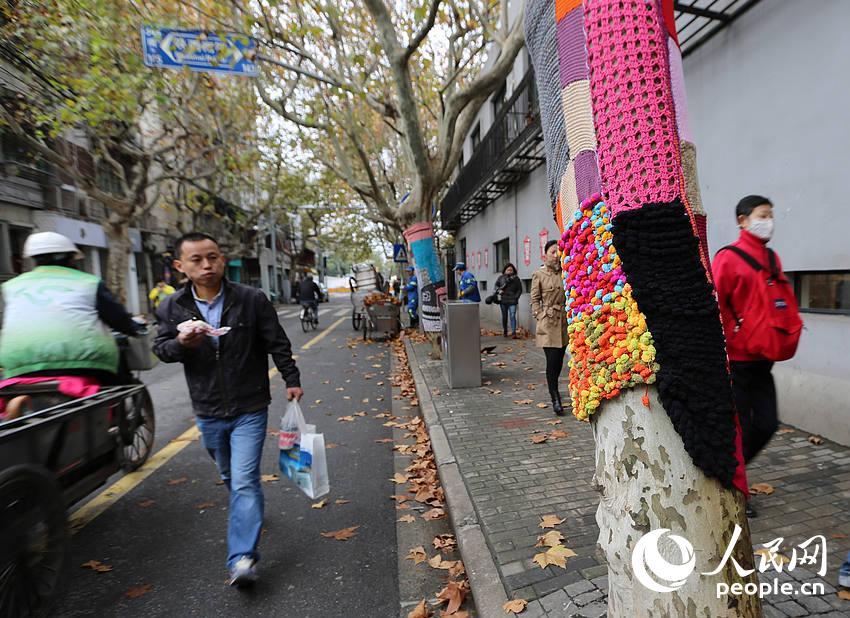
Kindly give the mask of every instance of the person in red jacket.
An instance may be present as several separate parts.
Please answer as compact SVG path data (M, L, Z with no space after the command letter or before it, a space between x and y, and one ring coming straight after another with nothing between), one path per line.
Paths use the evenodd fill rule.
M774 226L773 205L769 199L755 194L740 200L736 207L737 222L741 230L738 240L730 247L718 252L712 265L721 316L727 341L727 347L733 384L733 393L742 428L744 457L748 463L768 442L778 427L777 400L774 382L771 372L773 362L754 349L758 343L743 333L736 337L745 324L754 322L767 317L755 315L753 308L763 306L754 295L763 292L757 278L765 275L752 266L739 252L745 252L766 270L770 267L771 259L766 245L772 236ZM774 256L776 269L781 273L781 262Z

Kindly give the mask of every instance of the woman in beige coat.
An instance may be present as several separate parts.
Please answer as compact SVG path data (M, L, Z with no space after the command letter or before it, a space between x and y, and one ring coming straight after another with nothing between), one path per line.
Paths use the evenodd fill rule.
M562 370L567 342L567 323L565 309L565 298L558 251L557 241L551 240L545 245L543 266L533 273L530 292L532 313L537 323L536 334L536 345L543 348L546 360L546 370L547 384L556 416L564 416L564 410L558 387L558 380Z

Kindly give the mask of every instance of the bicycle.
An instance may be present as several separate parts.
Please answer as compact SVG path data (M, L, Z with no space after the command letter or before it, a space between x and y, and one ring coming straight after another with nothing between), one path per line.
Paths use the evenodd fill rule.
M318 320L315 309L310 305L304 305L302 309L300 318L303 332L307 332L311 329L315 331L318 325Z

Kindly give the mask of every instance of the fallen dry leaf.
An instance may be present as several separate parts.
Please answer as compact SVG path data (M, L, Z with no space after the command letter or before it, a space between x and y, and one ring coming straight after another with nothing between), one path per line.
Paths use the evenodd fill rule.
M200 510L211 508L215 506L216 505L212 502L205 502L195 505L195 509L196 508Z
M775 563L784 564L790 564L791 560L785 555L773 552L769 549L764 547L754 551L754 555L763 557L764 559Z
M520 614L519 613L523 612L527 605L527 601L523 599L516 599L507 602L503 606L503 608L506 613Z
M356 525L351 527L341 529L336 531L328 532L321 532L321 535L326 538L332 538L337 540L344 541L356 535L356 530L361 526Z
M443 613L445 615L451 615L456 613L460 607L469 591L468 583L464 581L449 581L447 585L437 595L437 599L447 603L447 607Z
M557 515L551 514L545 516L541 516L541 522L539 523L539 527L544 529L549 528L553 528L558 525L564 522L566 520L559 518Z
M419 564L427 560L427 555L425 550L423 546L417 546L409 551L409 552L405 559L413 560L414 564Z
M758 483L751 486L750 489L751 493L769 495L775 492L774 487L767 483Z
M410 497L405 495L392 495L389 497L399 503L402 503L406 501L410 500Z
M408 475L404 475L400 473L395 473L393 478L391 479L394 483L399 484L403 484L407 483L410 478Z
M834 533L829 536L834 539L845 539L849 537L845 533L841 533Z
M779 434L783 434L794 433L795 429L788 427L783 427L779 429L778 429L776 433Z
M529 405L533 403L533 399L522 399L520 400L514 400L514 403L518 405Z
M132 587L125 592L125 596L132 599L140 597L152 591L153 590L153 586L149 584L145 584L141 585Z
M338 387L334 389L336 390L334 391L341 392L345 390L344 387Z
M364 411L360 411L356 413L355 412L354 416L359 417L363 417L367 416L367 413Z
M415 522L416 518L412 515L410 514L406 514L408 515L404 515L397 520L398 522L409 523Z
M540 444L546 442L548 438L549 437L545 434L535 434L530 437L532 443L536 444Z
M546 422L547 425L551 425L553 426L562 424L562 420L558 419L554 419Z
M338 422L352 422L355 420L354 416L348 415L346 415L338 418Z
M536 407L540 409L544 409L549 407L549 404L542 402L536 404Z
M456 537L452 534L442 534L436 536L433 541L434 549L454 549L457 545Z
M142 501L138 502L138 506L139 506L143 508L147 508L155 504L155 501L151 499L147 499Z
M837 594L838 598L842 599L843 600L850 600L850 591L848 590L840 590Z
M321 404L322 402L322 400L321 399L317 399L316 401L315 399L315 404Z
M557 545L549 548L546 552L539 553L534 556L532 560L542 568L545 568L550 565L566 568L566 558L576 556L575 552L561 545Z
M407 618L431 618L432 614L426 604L425 598L412 610L408 613Z
M819 445L823 444L823 440L824 439L819 436L815 435L810 435L808 439L809 442L814 445Z
M561 430L555 430L551 431L548 435L549 438L555 440L566 438L570 435L568 432Z
M108 572L113 570L112 566L104 564L99 561L91 560L82 564L81 563L81 568L86 568L99 573Z
M445 517L446 513L442 508L434 508L422 514L422 518L426 520L436 520Z
M313 509L321 509L325 507L327 503L327 498L325 498L316 503L312 504L311 507Z
M538 537L538 541L535 547L553 547L559 545L564 539L563 535L560 531L552 530Z
M181 477L177 478L168 480L168 485L177 485L185 482L188 480L187 477Z
M335 502L336 505L342 505L350 503L350 501L345 499L339 499L335 500Z
M395 441L391 438L384 438L382 439L375 439L374 442L379 443L391 443Z

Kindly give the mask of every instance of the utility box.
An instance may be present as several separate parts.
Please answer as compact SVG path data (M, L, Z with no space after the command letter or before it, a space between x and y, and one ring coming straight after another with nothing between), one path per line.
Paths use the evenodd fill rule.
M442 312L442 340L445 378L451 388L481 387L480 325L479 304L453 301L443 303Z

